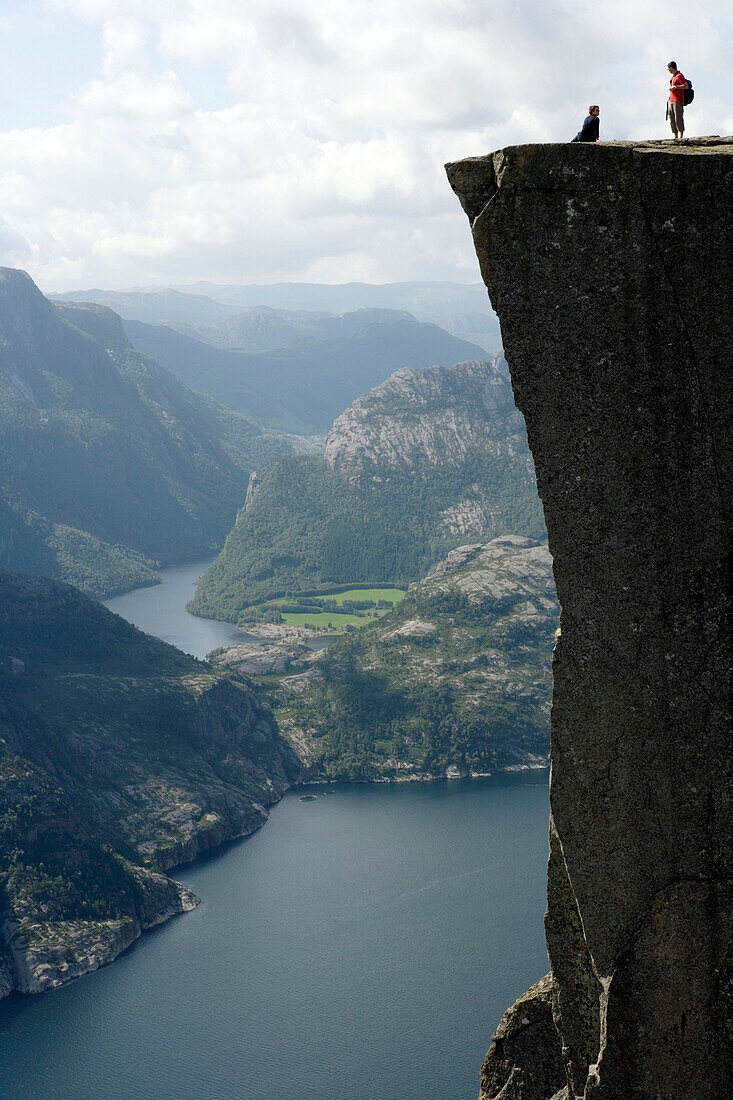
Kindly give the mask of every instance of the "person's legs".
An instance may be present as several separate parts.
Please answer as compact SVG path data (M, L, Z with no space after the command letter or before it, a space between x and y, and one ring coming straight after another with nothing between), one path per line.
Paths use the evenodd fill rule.
M684 133L684 127L683 104L678 102L669 102L669 115L671 128L675 138L679 136L681 140Z
M675 139L678 137L677 120L675 110L677 105L673 102L669 101L668 104L668 116L672 132Z

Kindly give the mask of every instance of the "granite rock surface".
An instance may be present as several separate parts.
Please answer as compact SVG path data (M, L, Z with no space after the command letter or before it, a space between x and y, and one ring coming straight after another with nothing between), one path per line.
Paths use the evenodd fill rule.
M448 165L448 176L470 220L483 275L499 318L517 404L525 416L548 530L562 618L555 654L552 729L551 835L546 932L552 972L554 1022L561 1041L566 1078L561 1095L599 1100L716 1100L733 1094L733 828L733 762L731 752L733 425L731 289L733 282L733 139L708 138L677 145L667 142L521 146ZM521 1096L548 1100L540 1087ZM519 1070L530 1056L518 1050Z

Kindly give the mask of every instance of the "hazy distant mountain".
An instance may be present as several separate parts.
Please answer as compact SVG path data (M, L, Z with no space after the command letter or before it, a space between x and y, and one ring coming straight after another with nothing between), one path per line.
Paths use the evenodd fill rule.
M360 283L338 285L293 283L236 286L203 282L175 288L152 287L113 291L95 289L49 295L58 300L94 302L106 305L126 319L212 329L205 337L217 346L241 348L245 350L265 350L285 346L297 335L314 315L335 315L367 309L407 311L419 320L436 324L452 334L476 343L493 354L501 352L501 339L498 320L490 306L485 287L481 284L412 282L376 285ZM231 334L227 321L232 318Z
M125 331L136 348L164 364L187 384L270 427L303 435L326 432L336 415L353 400L388 377L394 370L408 366L418 368L483 357L483 349L453 336L434 325L423 323L403 314L388 323L371 323L369 312L360 311L341 318L322 318L324 328L345 334L322 339L307 336L285 348L253 353L213 347L202 339L187 335L166 326L152 326L133 321L124 322Z
M186 388L164 368L134 351L124 334L119 317L104 307L65 303L52 306L23 271L0 270L0 567L60 576L97 595L154 579L156 559L172 560L207 552L223 539L242 500L251 469L290 449L280 441L271 441L254 424Z
M420 319L432 321L453 335L477 344L492 355L502 354L502 343L501 334L498 318L493 314L471 312L447 315L425 316Z
M79 303L93 303L106 306L122 317L155 323L211 324L230 315L233 310L206 296L179 292L169 288L146 291L107 291L96 289L48 295L52 301Z
M406 311L379 309L362 309L339 315L305 311L274 310L269 307L260 306L248 308L213 326L198 325L170 326L190 335L203 339L217 347L251 351L271 350L291 346L304 338L326 339L351 337L373 324L388 324L406 320L416 320Z
M417 281L381 284L355 283L340 284L282 283L266 285L223 285L204 281L175 288L184 293L202 295L231 307L241 307L265 305L275 309L322 311L338 313L366 308L380 308L405 310L419 317L477 312L492 314L486 289L482 283L468 284Z
M350 406L333 424L324 455L283 458L259 471L222 553L203 576L191 607L196 613L237 622L247 605L286 594L310 593L348 584L403 584L421 577L433 563L458 544L510 533L537 538L544 537L544 525L522 418L514 405L508 371L504 362L471 361L450 368L403 369Z

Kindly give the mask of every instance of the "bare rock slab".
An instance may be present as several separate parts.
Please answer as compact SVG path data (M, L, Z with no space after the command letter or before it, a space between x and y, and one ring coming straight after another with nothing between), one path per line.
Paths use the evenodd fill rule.
M469 217L481 270L499 318L517 404L524 413L549 535L562 619L554 660L550 860L546 932L552 970L554 1019L562 1044L569 1096L608 1100L714 1100L733 1095L733 894L733 763L731 725L733 650L733 321L733 139L710 138L678 145L667 142L519 146L447 166L449 178Z

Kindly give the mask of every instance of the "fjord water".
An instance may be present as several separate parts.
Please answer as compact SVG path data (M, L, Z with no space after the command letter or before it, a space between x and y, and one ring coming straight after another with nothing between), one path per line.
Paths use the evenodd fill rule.
M214 559L214 556L165 568L160 571L161 584L138 588L103 601L108 608L142 630L176 646L192 656L202 659L215 648L247 642L259 643L260 639L240 630L231 623L195 616L186 611L186 605L194 596L198 580ZM318 650L325 647L332 638L313 638L308 644L311 649Z
M318 789L316 802L301 802L295 792L285 796L261 831L218 856L179 870L178 875L203 898L200 908L146 935L111 966L59 990L35 997L14 996L0 1004L1 1094L8 1098L178 1100L182 1097L260 1100L297 1096L302 1100L474 1100L480 1063L503 1009L548 968L542 930L548 807L544 772L481 780Z
M168 1100L197 1096L220 1100L277 1100L288 1095L310 1100L471 1100L477 1095L477 1073L492 1032L506 1006L548 969L543 933L548 808L546 772L534 772L472 780L393 785L340 785L308 789L317 800L300 802L303 791L287 793L258 834L175 873L203 899L197 910L146 934L113 965L61 989L34 998L15 995L0 1003L0 1096L76 1100ZM188 649L206 651L224 641L179 634L190 619L195 632L201 623L181 610L204 564L164 571L182 598L164 623L137 601L145 594L160 601L163 585L136 592L137 624Z
M195 595L197 581L214 558L209 558L161 569L161 583L154 586L138 588L105 601L106 606L142 630L182 649L193 656L202 658L213 649L246 640L245 636L232 624L193 616L185 610L185 606Z

